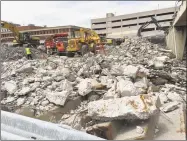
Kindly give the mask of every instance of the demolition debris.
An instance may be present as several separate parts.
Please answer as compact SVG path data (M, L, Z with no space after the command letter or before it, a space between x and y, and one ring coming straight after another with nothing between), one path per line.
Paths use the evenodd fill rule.
M69 58L65 56L52 56L45 59L40 59L37 57L33 60L28 60L15 48L16 53L12 56L12 51L6 50L2 59L4 59L1 77L2 79L2 93L4 96L0 103L4 105L12 105L15 107L29 107L36 110L34 116L40 117L48 112L52 112L59 108L67 108L68 102L78 103L76 107L68 110L60 111L60 119L54 122L66 124L76 129L80 130L103 137L107 139L116 139L108 135L102 136L99 131L101 128L110 129L109 124L104 124L106 121L113 125L111 130L117 126L114 122L125 124L131 121L142 121L146 123L153 116L157 114L160 110L164 113L170 112L178 109L180 105L185 104L186 100L186 68L185 70L186 61L182 61L176 60L170 51L160 44L154 44L145 39L137 38L126 38L124 43L119 46L106 46L106 55L100 54L95 55L91 53L86 54L82 57ZM139 123L133 128L138 137L147 131ZM161 109L156 105L159 97L161 104ZM36 52L36 57L42 54Z

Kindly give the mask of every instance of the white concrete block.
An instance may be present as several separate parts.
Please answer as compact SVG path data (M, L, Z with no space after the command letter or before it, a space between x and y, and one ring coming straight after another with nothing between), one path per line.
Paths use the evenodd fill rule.
M16 92L17 88L16 82L11 80L12 81L9 81L5 82L5 83L4 87L6 91L8 91L9 94L14 94Z
M123 73L124 75L134 78L136 78L137 73L139 69L140 68L130 65L126 66L123 66L123 70L124 68Z
M102 120L106 120L125 119L147 119L151 116L149 115L154 115L158 110L156 106L155 107L156 101L156 99L157 98L146 95L138 95L140 96L135 96L119 98L106 100L101 100L95 101L88 103L88 115L94 119Z
M59 105L64 106L69 94L69 92L67 91L63 91L61 92L48 92L46 96L47 99L51 102L57 105Z
M78 87L78 91L79 95L84 96L91 92L92 90L92 85L90 79L84 79L77 85Z
M138 92L136 88L132 82L127 80L121 79L117 84L117 91L122 97L127 96L133 96L138 94Z

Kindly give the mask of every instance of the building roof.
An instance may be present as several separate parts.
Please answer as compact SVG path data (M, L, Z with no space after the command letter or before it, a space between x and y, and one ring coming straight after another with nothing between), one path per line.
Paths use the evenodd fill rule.
M154 10L158 11L162 11L163 14L165 10L176 10L174 9L178 10L179 7L172 7L168 8L163 8L158 10L158 9L146 11L144 11L133 13L123 14L119 15L115 15L112 17L111 18L115 17L116 18L120 17L119 18L122 16L131 16L136 17L138 15L144 14L145 12L145 15L152 11L156 11ZM94 18L90 20L93 22L96 20L104 20L108 17L105 17L101 18Z
M37 28L33 29L29 29L25 28L25 30L19 30L19 28L17 27L20 32L27 32L36 31L40 31L54 29L63 29L70 28L79 29L84 27L82 27L71 25L65 25L67 26L63 26L49 27L42 27L35 29ZM3 32L5 33L0 33L2 34L13 33L11 32Z

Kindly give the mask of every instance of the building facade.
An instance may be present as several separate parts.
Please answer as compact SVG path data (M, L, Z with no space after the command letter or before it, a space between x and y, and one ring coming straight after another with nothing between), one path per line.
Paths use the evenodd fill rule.
M32 35L30 36L38 37L42 40L45 40L48 36L59 33L67 32L70 38L71 37L75 36L77 35L73 35L77 32L75 31L79 31L81 27L69 25L70 26L66 26L50 27L35 27L37 26L31 27L35 29L31 29L31 28L27 26L23 26L17 27L20 32L28 32ZM12 42L14 40L13 33L9 31L7 32L1 32L1 41L4 42Z
M140 26L144 24L145 22L150 21L152 16L156 18L161 27L167 28L170 26L170 22L173 20L173 16L175 12L176 12L178 8L166 8L164 9L163 9L148 11L130 14L124 15L115 16L113 13L108 13L106 14L106 18L91 19L91 28L96 31L99 35L110 36L119 36L119 37L127 35L136 35L138 30ZM158 30L154 24L149 24L142 32L142 34L153 33Z

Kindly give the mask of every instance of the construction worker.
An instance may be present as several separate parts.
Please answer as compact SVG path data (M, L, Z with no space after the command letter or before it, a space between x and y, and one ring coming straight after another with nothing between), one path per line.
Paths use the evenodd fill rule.
M26 56L27 54L27 59L31 59L32 60L31 50L30 49L29 44L26 48L25 46Z

